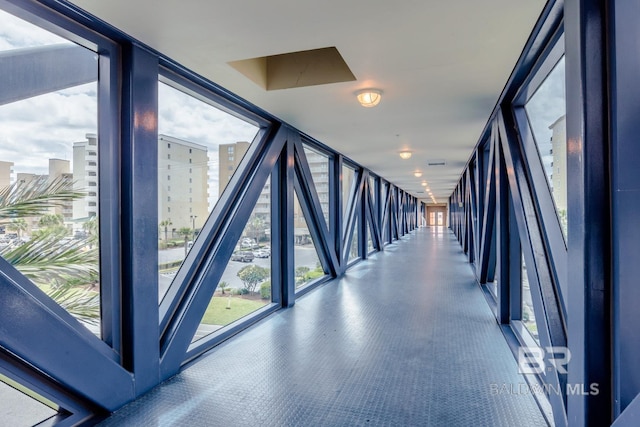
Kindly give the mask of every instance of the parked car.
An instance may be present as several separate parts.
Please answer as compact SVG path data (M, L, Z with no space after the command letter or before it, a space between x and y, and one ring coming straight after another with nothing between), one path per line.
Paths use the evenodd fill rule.
M259 249L255 251L253 251L253 255L257 258L268 258L270 255L270 251L263 249Z
M241 242L241 247L244 248L252 248L256 246L257 244L255 241L255 240L248 238L244 238Z
M232 261L247 262L252 262L254 258L254 254L252 252L248 251L237 251L232 254L231 259Z

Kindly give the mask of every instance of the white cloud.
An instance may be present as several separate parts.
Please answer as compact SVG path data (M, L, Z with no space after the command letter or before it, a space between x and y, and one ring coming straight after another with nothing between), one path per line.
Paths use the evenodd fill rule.
M92 83L38 96L0 106L0 160L15 162L14 171L44 174L48 172L48 158L73 159L73 142L84 140L87 133L97 133L97 83ZM228 114L213 106L164 84L159 84L159 132L208 147L209 163L210 209L217 202L219 173L218 148L220 144L242 141L252 141L258 130L256 126ZM0 52L7 50L72 42L0 10Z

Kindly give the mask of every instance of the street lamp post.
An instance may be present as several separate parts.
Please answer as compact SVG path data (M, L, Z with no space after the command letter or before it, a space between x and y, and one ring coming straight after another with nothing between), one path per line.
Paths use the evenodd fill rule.
M197 217L197 215L191 215L190 217L192 221L192 228L194 237L195 239L195 221Z

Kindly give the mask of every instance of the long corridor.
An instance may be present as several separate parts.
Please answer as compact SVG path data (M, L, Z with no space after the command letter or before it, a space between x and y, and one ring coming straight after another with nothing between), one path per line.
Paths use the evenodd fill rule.
M532 395L516 391L525 381L517 372L516 362L452 232L442 228L423 228L412 232L379 253L351 268L345 276L328 283L299 299L293 308L279 311L219 346L178 375L114 414L100 425L106 426L362 426L543 426L547 424Z

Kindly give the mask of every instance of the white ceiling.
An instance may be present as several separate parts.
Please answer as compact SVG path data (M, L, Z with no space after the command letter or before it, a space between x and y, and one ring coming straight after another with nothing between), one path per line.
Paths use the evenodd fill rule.
M180 63L237 94L344 154L418 197L425 198L420 183L425 178L439 203L447 201L544 5L545 0L453 0L449 1L409 0L297 0L219 0L215 1L195 0L109 0L72 0L75 4ZM358 80L351 82L267 92L227 64L231 61L331 46L336 46ZM357 102L354 91L366 87L380 88L385 93L377 108L362 108ZM426 167L430 159L445 159L446 167ZM409 160L401 160L397 153L403 149L409 149L415 153ZM424 172L422 179L412 176L416 168Z

